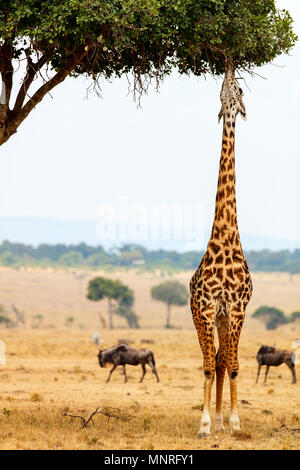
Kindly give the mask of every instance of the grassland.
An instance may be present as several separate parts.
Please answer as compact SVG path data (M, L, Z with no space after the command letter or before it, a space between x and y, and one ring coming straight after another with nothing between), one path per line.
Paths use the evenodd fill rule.
M93 302L86 299L87 284L89 280L97 275L102 275L113 278L118 278L134 290L135 298L134 309L139 317L141 328L161 328L165 325L166 309L164 304L152 300L150 294L151 287L167 279L166 275L162 277L159 271L151 273L136 274L133 270L116 272L111 274L102 272L85 272L72 270L66 271L49 268L44 270L36 268L25 268L17 270L0 267L0 302L10 311L12 303L25 312L26 326L34 325L33 316L42 315L43 319L42 326L53 328L64 328L67 318L74 317L74 326L78 328L100 328L98 312L107 319L107 301ZM252 273L254 292L247 310L248 318L258 306L265 305L274 306L281 309L287 314L300 309L300 275L292 275L285 273ZM171 321L176 327L193 329L189 306L173 307ZM188 271L173 275L173 279L177 279L188 286L192 273ZM115 317L115 326L121 328L126 327L126 321L120 317Z
M136 294L136 308L142 328L138 330L128 330L120 318L116 319L117 330L100 330L97 313L100 308L105 316L105 303L101 306L86 300L84 296L87 277L80 279L71 272L31 271L15 271L3 268L0 272L0 285L1 303L9 307L11 301L26 312L26 326L16 329L0 328L0 339L5 341L7 349L7 364L0 366L0 449L247 449L300 449L300 376L297 385L291 385L291 373L285 365L270 369L267 385L263 385L263 373L259 383L255 384L257 366L255 356L259 345L276 343L279 348L290 348L293 340L300 337L300 323L284 325L274 331L266 331L261 323L251 318L251 311L261 304L272 304L288 312L299 309L299 278L275 274L253 276L256 289L242 333L240 344L239 403L242 432L237 435L230 435L228 423L230 408L228 379L225 383L224 408L226 432L200 440L196 437L200 422L203 388L202 359L196 335L187 308L174 309L173 324L182 329L163 330L165 307L150 300L148 287L161 281L159 274L137 275L122 272L119 277L134 289ZM96 328L101 332L103 348L115 343L121 338L131 339L136 347L151 347L155 356L160 382L156 382L150 370L141 385L139 382L141 368L127 366L128 382L124 385L121 370L114 372L110 383L106 384L108 369L100 369L96 358L97 350L91 338ZM65 413L87 417L98 407L100 411L107 407L117 408L117 417L109 417L97 413L87 427L83 429L80 419L68 417ZM43 329L30 329L32 315L43 314ZM65 318L73 316L75 320L73 328L65 328ZM185 273L176 277L185 280L190 274ZM147 346L143 339L154 340L153 344Z

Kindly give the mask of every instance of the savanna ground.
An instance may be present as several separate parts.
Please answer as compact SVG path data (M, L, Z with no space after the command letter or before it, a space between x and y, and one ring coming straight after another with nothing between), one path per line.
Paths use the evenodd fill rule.
M83 278L76 272L25 270L18 271L2 268L0 272L0 287L1 302L8 309L12 302L25 312L26 325L17 329L0 328L0 339L5 341L7 349L7 364L0 366L0 449L183 449L300 449L300 385L299 366L295 366L299 380L296 385L291 385L291 374L286 365L270 369L267 384L263 385L264 367L259 382L255 384L257 365L255 357L260 344L275 344L280 348L290 348L293 340L300 337L300 325L295 323L282 326L274 331L267 331L262 324L250 317L256 307L265 304L281 308L287 313L300 308L300 276L274 273L253 275L255 293L249 307L240 342L239 407L242 432L231 436L228 423L230 410L229 384L226 378L224 390L224 412L226 432L198 440L196 436L200 422L203 391L202 357L188 307L174 308L172 322L178 329L169 330L163 329L165 318L165 305L151 301L149 288L163 280L158 273L138 274L131 272L111 273L111 277L117 277L134 289L136 297L135 309L140 318L141 330L129 330L121 318L115 317L116 330L101 329L97 314L99 310L106 316L106 302L95 303L85 300L86 283L95 273L86 273ZM121 338L134 341L134 347L149 347L154 353L160 380L158 384L149 369L141 385L139 381L141 374L140 367L127 366L128 381L125 385L121 368L113 373L110 383L105 383L110 368L100 369L96 357L97 349L92 340L92 332L100 331L103 348L110 346ZM83 428L80 419L68 417L64 413L87 417L97 408L114 416L96 414L87 427ZM37 329L32 318L38 314L43 316L42 326ZM190 278L190 272L174 276L184 282ZM73 327L65 328L65 320L70 316L74 317ZM154 340L154 344L143 343L143 339Z

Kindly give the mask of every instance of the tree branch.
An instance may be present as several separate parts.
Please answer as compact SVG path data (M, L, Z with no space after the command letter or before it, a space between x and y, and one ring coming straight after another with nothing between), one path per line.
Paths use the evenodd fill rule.
M50 80L42 85L26 103L18 112L11 111L6 124L5 134L1 140L0 138L0 143L3 143L8 140L11 135L16 132L18 127L33 109L44 97L44 96L65 79L76 66L78 65L88 52L90 46L82 46L76 55L73 56ZM21 101L22 97L21 95L19 101Z
M44 54L35 64L33 62L30 56L28 56L28 62L26 74L23 81L18 93L13 110L13 112L18 112L22 107L27 94L29 88L33 81L35 76L38 72L46 63L48 58Z
M109 407L108 408L104 408L99 411L98 412L99 408L96 408L96 410L92 412L88 418L86 420L83 416L79 415L72 415L66 412L65 412L63 416L67 416L73 418L79 418L81 421L82 427L85 428L88 426L89 422L92 422L94 425L93 421L93 417L97 414L102 414L110 419L110 418L114 418L119 419L121 416L121 410L117 408Z

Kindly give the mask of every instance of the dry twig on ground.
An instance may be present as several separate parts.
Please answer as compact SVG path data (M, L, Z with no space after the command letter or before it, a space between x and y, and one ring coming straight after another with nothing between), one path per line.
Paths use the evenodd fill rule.
M109 418L107 419L114 418L119 419L121 416L121 410L117 408L110 407L106 407L99 410L99 406L91 413L87 419L80 415L73 415L66 412L65 412L63 416L67 416L73 418L78 418L82 421L81 422L83 428L86 428L91 421L94 426L93 417L97 414L101 414L107 417Z

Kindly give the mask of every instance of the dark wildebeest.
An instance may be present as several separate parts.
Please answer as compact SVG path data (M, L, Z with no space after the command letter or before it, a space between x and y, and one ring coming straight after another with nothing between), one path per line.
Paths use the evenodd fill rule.
M123 365L123 371L125 378L125 382L127 382L126 368L126 364L135 365L141 364L143 372L140 382L142 382L144 377L146 373L146 363L151 367L152 371L156 376L158 382L159 382L159 378L156 370L154 357L152 351L144 349L138 349L130 347L126 344L122 344L109 348L105 350L99 350L98 357L100 367L104 367L106 363L110 363L114 364L110 372L106 382L109 382L112 373L119 365Z
M286 350L279 350L272 346L262 345L258 351L257 355L258 367L256 382L257 384L261 367L261 366L266 365L265 378L264 383L266 382L267 376L270 366L278 366L284 363L288 366L291 371L292 375L292 383L295 384L296 380L295 366L296 354L293 352Z

